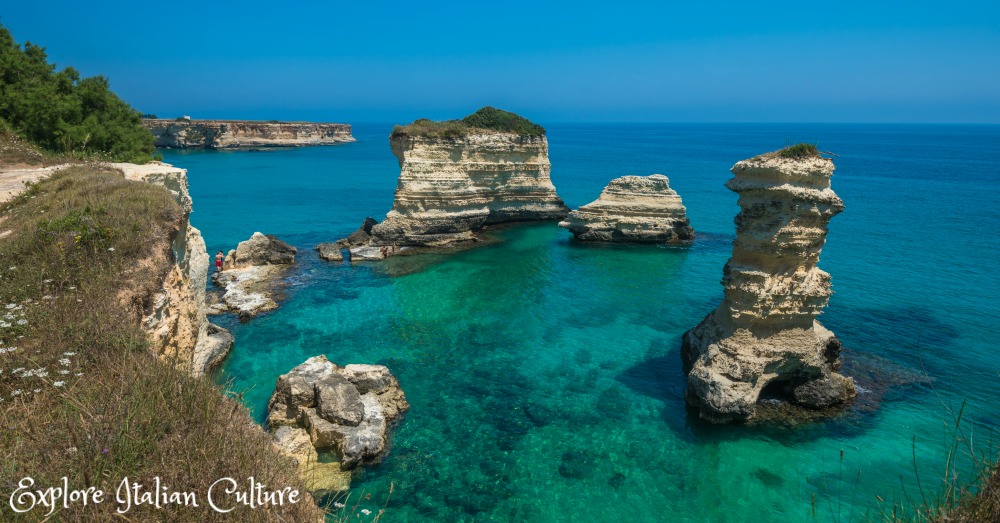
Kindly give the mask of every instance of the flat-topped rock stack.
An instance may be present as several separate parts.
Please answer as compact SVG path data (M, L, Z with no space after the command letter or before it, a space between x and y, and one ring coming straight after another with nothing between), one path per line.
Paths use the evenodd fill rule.
M323 145L333 145L355 141L352 135L352 128L350 124L235 120L192 120L183 118L174 120L166 119L144 119L143 123L154 136L155 147L224 149L274 147L289 147Z
M814 147L803 144L739 162L731 169L735 176L725 185L740 195L733 254L724 269L725 296L722 304L693 329L684 335L682 353L688 374L687 400L703 419L715 422L745 421L753 418L762 393L808 409L825 409L845 402L857 394L852 380L834 372L839 369L840 341L816 320L831 296L830 276L816 266L826 238L828 221L844 209L843 201L829 188L834 162L820 156Z
M551 181L547 142L544 129L517 115L487 107L461 120L442 122L419 120L407 126L396 127L390 137L390 144L401 170L392 208L383 222L364 227L366 238L343 239L340 243L351 251L352 259L379 259L414 248L440 248L478 241L480 232L487 226L521 221L556 220L565 216L569 210L557 194Z
M686 215L686 210L679 195L669 185L669 179L660 173L648 176L625 176L614 179L604 189L598 199L571 212L559 225L571 231L577 239L587 241L653 243L687 243L693 240L694 232Z

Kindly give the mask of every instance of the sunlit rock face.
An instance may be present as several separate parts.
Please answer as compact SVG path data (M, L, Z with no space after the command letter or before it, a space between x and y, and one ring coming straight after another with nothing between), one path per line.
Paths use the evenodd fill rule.
M218 149L267 147L289 147L313 145L333 145L354 141L351 125L334 123L288 122L276 122L233 120L192 120L144 119L143 123L154 136L154 146L166 148L195 148Z
M578 240L588 241L651 243L688 243L694 239L694 233L679 195L670 187L668 178L660 173L648 176L626 176L614 179L604 189L598 199L571 212L559 225L571 231Z
M373 246L440 246L476 240L475 233L488 225L522 221L559 219L566 215L568 209L558 195L551 181L547 139L543 136L524 136L513 133L475 130L460 138L449 138L414 136L392 136L390 143L401 169L392 209L384 221L372 227L371 242Z
M723 303L697 326L684 335L682 352L688 375L687 401L704 419L715 422L752 420L762 391L803 408L825 409L844 403L856 394L853 381L835 372L839 368L840 341L816 320L831 296L830 275L816 266L826 238L828 221L845 208L842 201L829 186L834 169L833 161L816 155L787 159L778 151L739 162L731 169L735 176L725 186L738 193L741 211L736 218L737 233L732 256L724 268L723 284L725 289Z

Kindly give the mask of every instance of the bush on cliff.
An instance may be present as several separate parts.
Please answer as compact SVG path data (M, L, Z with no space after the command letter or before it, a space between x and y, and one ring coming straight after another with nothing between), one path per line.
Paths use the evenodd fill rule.
M543 136L546 132L544 128L517 114L487 106L460 120L450 120L437 122L427 119L419 119L406 126L394 126L391 137L411 136L456 139L464 137L476 130L485 130L515 133L522 136Z
M154 151L152 135L142 126L140 114L110 91L108 80L100 76L82 79L76 70L70 67L57 71L55 65L48 62L44 48L28 42L22 48L5 27L0 26L0 117L18 134L47 150L74 156L143 163L152 159Z
M782 158L794 159L821 158L820 154L816 145L807 143L801 143L789 146L777 151L777 155Z
M172 264L171 241L181 222L182 211L165 188L126 180L119 172L83 165L64 170L33 186L0 209L0 424L0 488L8 496L25 476L33 479L37 488L60 485L64 475L72 488L96 487L107 493L102 504L59 506L51 518L45 518L46 509L37 508L26 514L27 520L152 521L317 521L324 515L310 502L256 510L243 506L228 514L214 512L206 504L205 492L214 481L230 476L245 485L250 476L272 488L288 486L302 490L294 464L274 451L268 436L254 424L244 405L227 397L209 379L191 377L151 355L139 320ZM124 515L116 514L115 492L126 476L152 492L156 476L174 492L196 492L199 507L168 506L161 509L148 505L134 506Z

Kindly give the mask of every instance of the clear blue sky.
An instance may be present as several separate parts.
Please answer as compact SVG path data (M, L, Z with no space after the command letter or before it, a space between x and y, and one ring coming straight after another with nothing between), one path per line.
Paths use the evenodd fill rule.
M75 1L9 0L0 7L0 22L12 31L17 41L40 43L59 66L72 65L86 75L107 75L115 92L141 110L165 117L287 119L408 122L418 117L454 118L487 104L513 110L538 121L759 122L951 122L1000 123L1000 1L899 1L695 2L649 2L439 1L267 2L122 2L115 4Z

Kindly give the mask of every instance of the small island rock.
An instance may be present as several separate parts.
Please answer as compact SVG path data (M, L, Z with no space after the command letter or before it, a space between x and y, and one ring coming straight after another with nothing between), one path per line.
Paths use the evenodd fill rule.
M652 243L687 243L693 240L694 234L680 197L669 185L669 179L660 173L647 176L624 176L612 180L602 192L598 199L570 213L559 225L570 230L577 239L587 241L610 241Z

